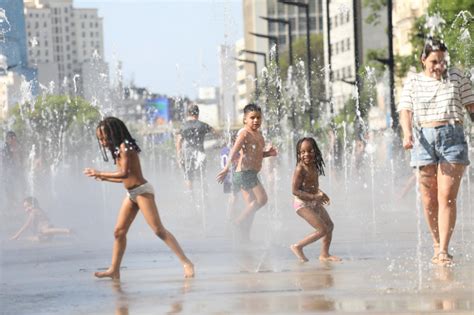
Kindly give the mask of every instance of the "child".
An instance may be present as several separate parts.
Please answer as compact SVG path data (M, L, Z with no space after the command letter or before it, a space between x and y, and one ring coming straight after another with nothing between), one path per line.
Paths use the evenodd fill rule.
M320 151L314 138L303 138L298 141L296 150L297 160L297 165L293 176L292 187L292 192L294 196L294 207L297 213L317 230L290 247L294 254L303 262L309 261L303 252L303 247L312 243L322 238L322 245L319 258L320 261L340 261L340 258L329 254L329 249L332 237L332 233L334 225L329 215L323 206L329 204L330 199L326 194L319 189L319 175L324 175L324 162Z
M217 176L217 181L221 183L223 182L232 165L232 161L240 154L235 172L233 175L233 184L241 190L246 204L246 207L234 222L241 230L243 239L248 240L255 212L267 203L267 195L257 176L258 172L261 170L263 158L277 155L277 150L273 147L264 152L265 141L259 129L262 123L262 112L260 107L254 104L248 104L244 109L244 127L239 132L236 140L229 154L229 158L225 166Z
M38 200L34 197L26 197L23 202L23 206L25 210L28 214L28 218L22 227L18 231L15 235L11 237L11 240L17 240L23 233L27 229L31 227L34 229L35 236L31 239L41 241L52 239L50 238L55 235L66 234L70 234L72 230L65 228L56 228L52 226L45 212L40 208Z
M141 150L122 121L114 117L107 117L97 126L96 133L104 160L108 161L106 148L109 150L117 167L117 172L102 172L89 168L84 169L84 174L95 179L123 184L128 193L121 206L114 232L115 238L111 266L104 272L96 272L95 276L99 278L108 277L115 279L120 279L120 265L126 246L126 234L140 209L146 221L158 237L163 240L178 257L183 265L185 277L194 277L194 265L185 255L174 236L164 227L160 219L154 197L154 190L151 184L147 182L143 176L138 154Z

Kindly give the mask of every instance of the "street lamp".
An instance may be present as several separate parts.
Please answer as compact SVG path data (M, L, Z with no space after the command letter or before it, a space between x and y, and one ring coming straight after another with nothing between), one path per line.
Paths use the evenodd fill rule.
M266 38L274 42L276 47L275 52L276 50L275 55L276 63L279 70L279 44L278 37L275 36L258 33L249 32L251 35L262 38Z
M258 77L257 63L255 61L251 60L236 58L234 58L235 60L246 63L250 63L253 64L254 68L255 84L255 88L256 98L258 98L258 81L257 77Z
M310 105L309 111L310 121L311 127L314 119L313 105L312 92L311 66L310 38L309 11L309 4L302 3L285 0L278 0L278 2L288 5L292 6L301 7L305 9L306 21L306 31L307 65L308 88L309 95Z
M267 67L267 64L266 53L243 49L244 50L240 50L239 53L246 53L258 55L264 57L264 66Z
M278 37L270 35L257 33L249 32L252 35L262 38L266 38L273 41L275 44L275 56L278 75L280 71L279 58L279 56ZM277 85L277 125L276 125L279 129L279 123L281 119L281 96L280 85Z
M289 20L279 18L275 18L267 17L260 16L260 18L272 23L279 23L284 24L288 26L288 33L289 53L289 62L291 66L293 63L292 41L292 35L291 37L292 31L291 24Z

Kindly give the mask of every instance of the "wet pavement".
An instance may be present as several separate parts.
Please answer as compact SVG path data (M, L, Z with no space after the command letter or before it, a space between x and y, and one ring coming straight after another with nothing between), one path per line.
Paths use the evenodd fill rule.
M319 244L310 245L305 252L312 259L304 264L299 263L281 239L262 239L250 245L242 246L225 237L208 236L183 240L182 245L196 265L196 278L184 279L178 261L160 241L149 238L134 239L131 232L122 270L121 282L93 278L92 273L98 269L105 268L110 260L111 243L102 242L88 243L76 238L58 238L49 243L7 242L2 243L0 314L274 314L315 313L406 314L432 314L446 312L450 314L472 314L474 310L474 298L472 245L455 252L456 265L452 267L440 267L429 264L430 252L425 248L417 255L416 233L401 231L404 239L390 240L392 233L389 227L373 235L369 230L353 238L335 237L333 252L344 259L339 263L323 263L316 260ZM461 247L462 241L452 245ZM380 241L382 235L387 241Z

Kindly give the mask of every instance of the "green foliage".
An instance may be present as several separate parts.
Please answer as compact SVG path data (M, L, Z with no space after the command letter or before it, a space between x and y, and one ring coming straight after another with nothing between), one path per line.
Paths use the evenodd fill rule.
M382 11L381 10L387 6L387 0L363 0L363 5L364 7L369 9L369 15L366 17L365 22L369 24L371 24L375 26L379 24L380 24L380 15Z
M38 154L46 163L55 164L62 160L64 152L82 144L90 143L90 136L93 135L95 125L98 121L100 116L98 110L83 99L78 97L72 98L65 95L49 95L38 97L34 104L25 103L16 105L12 110L11 114L14 118L14 123L13 127L22 143L26 148L30 148L34 144Z
M450 1L432 0L428 8L428 16L433 16L438 15L446 22L438 29L429 29L426 27L427 21L427 15L422 16L415 21L410 38L413 49L413 56L397 56L397 76L404 77L410 66L416 67L417 71L421 71L421 67L420 56L426 39L430 35L442 39L449 50L450 65L463 69L473 66L474 60L474 45L472 45L472 38L474 38L474 18L472 14L474 11L474 2L469 0L454 0Z

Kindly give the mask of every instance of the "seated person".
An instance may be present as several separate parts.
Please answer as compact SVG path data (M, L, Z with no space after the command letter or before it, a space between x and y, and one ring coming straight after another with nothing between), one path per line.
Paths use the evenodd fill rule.
M32 228L34 235L32 240L36 240L40 241L47 240L51 239L52 236L62 234L66 234L67 235L71 233L71 230L66 228L55 228L50 222L45 212L39 207L39 203L35 197L26 197L23 202L23 206L25 210L28 214L28 218L22 227L18 231L15 235L11 237L11 240L17 240L28 228Z

